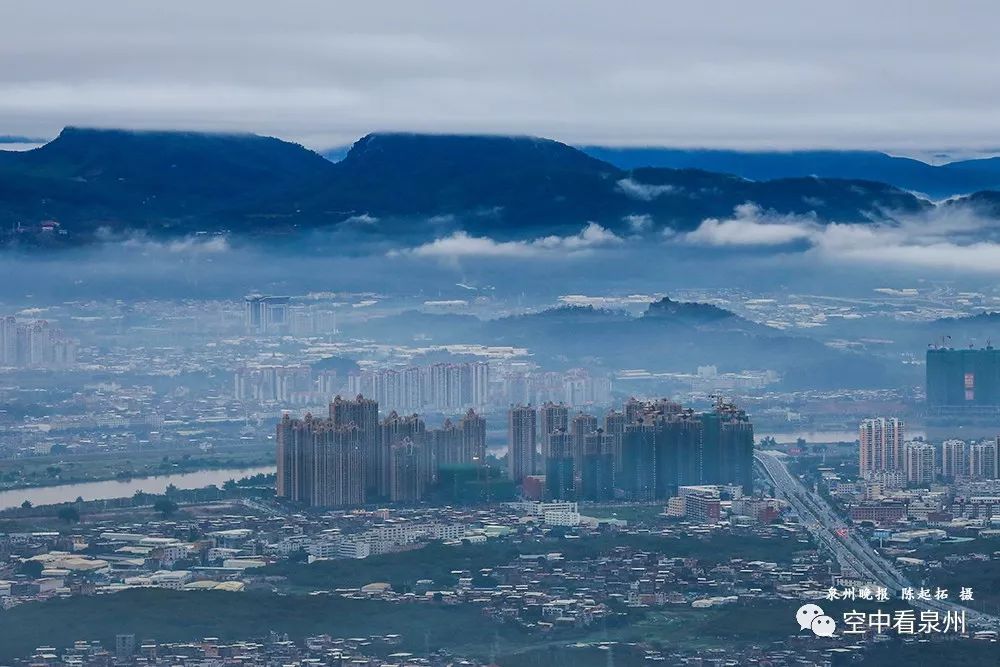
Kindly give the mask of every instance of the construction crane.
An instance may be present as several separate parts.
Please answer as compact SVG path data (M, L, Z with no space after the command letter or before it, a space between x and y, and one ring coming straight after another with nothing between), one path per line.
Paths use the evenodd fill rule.
M947 342L953 338L949 335L943 335L938 339L938 343L935 347L935 343L929 343L928 346L933 349L947 349Z
M731 410L735 410L736 408L735 404L726 401L723 395L719 394L709 394L708 397L715 400L715 409L720 412Z

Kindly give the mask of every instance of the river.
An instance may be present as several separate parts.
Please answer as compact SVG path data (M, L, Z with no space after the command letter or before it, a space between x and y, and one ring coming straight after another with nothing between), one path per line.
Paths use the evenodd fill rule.
M99 500L130 497L137 491L148 493L163 493L167 486L172 484L179 489L192 489L215 485L220 487L228 480L252 476L260 473L269 474L276 472L274 466L215 469L131 479L126 481L115 480L75 483L61 485L0 491L0 510L19 507L26 499L36 506L71 502L80 496L85 500Z

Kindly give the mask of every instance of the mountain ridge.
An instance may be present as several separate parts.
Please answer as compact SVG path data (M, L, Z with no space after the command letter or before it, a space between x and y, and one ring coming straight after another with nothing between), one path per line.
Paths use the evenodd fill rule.
M867 150L818 150L752 151L658 147L616 147L583 145L580 150L624 169L634 169L642 167L691 168L732 174L753 180L773 180L782 178L815 176L840 179L877 181L940 198L966 194L1000 187L1000 158L986 158L955 161L940 165L933 165L916 159Z
M0 151L0 233L7 244L47 237L36 232L45 220L57 220L70 243L96 239L99 231L175 236L199 233L227 233L250 237L277 234L292 238L308 229L340 229L344 224L359 226L370 236L388 239L424 240L458 230L504 239L575 233L592 221L620 234L693 230L706 218L725 218L747 201L779 216L806 216L818 222L866 223L931 210L933 203L891 185L871 180L801 177L759 181L706 170L647 167L625 170L558 141L535 137L374 133L359 139L338 163L297 144L252 134L111 130L69 127L45 146L22 152ZM992 204L993 195L981 195L983 205Z
M588 306L558 306L530 313L485 320L469 315L460 316L411 311L375 318L353 326L352 335L378 338L401 344L433 342L436 346L459 342L526 348L534 360L554 368L586 367L644 369L654 372L694 372L698 365L713 364L722 372L769 368L780 372L787 387L807 387L815 385L816 377L830 378L831 386L865 386L871 374L861 371L874 365L883 368L882 361L874 357L832 349L814 339L792 335L707 303L673 301L668 297L652 303L642 315L634 317L622 311L601 309Z

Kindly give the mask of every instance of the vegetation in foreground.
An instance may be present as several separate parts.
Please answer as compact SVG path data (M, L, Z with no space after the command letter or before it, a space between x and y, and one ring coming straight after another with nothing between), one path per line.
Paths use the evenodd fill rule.
M455 546L435 544L411 551L370 557L362 560L338 560L320 561L310 564L285 562L270 566L258 572L268 575L285 577L289 590L300 592L358 587L375 582L388 582L399 592L409 592L418 580L431 579L438 586L451 586L458 580L452 571L465 570L473 572L506 564L524 555L541 555L556 552L571 560L604 556L621 547L679 557L694 557L709 563L724 561L737 557L748 560L790 561L795 552L803 550L806 546L795 540L741 535L714 534L704 539L692 536L668 537L651 534L638 535L609 533L605 535L576 539L559 538L512 543L508 542ZM489 583L475 582L481 586Z

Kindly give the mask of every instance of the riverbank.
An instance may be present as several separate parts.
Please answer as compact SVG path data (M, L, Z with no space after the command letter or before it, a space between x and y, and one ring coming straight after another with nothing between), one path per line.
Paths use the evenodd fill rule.
M256 466L194 471L167 475L158 475L127 480L108 480L0 491L0 511L21 507L26 501L35 507L75 502L79 498L88 501L130 498L138 492L149 494L163 494L168 486L181 490L199 489L212 486L221 487L230 481L262 474L274 474L274 466Z
M275 465L273 442L241 442L205 451L198 449L145 449L140 451L94 452L81 454L63 453L0 460L0 492L61 486L73 484L119 480L128 481L162 475L178 474L208 470L254 468Z

